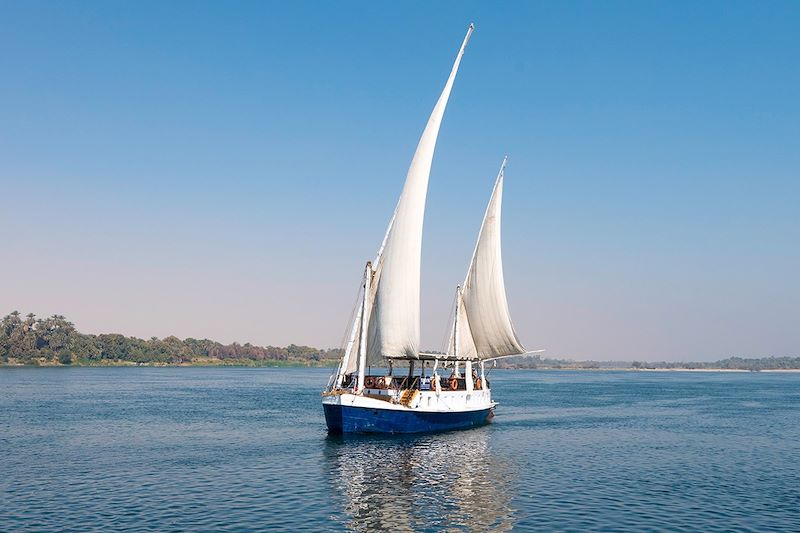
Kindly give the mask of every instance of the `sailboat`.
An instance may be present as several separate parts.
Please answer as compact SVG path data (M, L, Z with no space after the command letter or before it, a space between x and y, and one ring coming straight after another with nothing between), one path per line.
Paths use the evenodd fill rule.
M526 353L511 323L504 286L500 242L500 222L505 158L497 176L464 283L457 287L450 338L446 353L420 352L420 274L423 219L431 164L442 118L467 44L474 30L470 24L444 88L426 125L411 163L401 195L375 260L367 262L360 287L359 300L341 362L329 380L322 399L327 426L331 433L412 433L463 429L482 425L491 421L495 407L485 369L486 363L505 357ZM395 365L408 365L408 373L395 373ZM373 367L387 370L377 374L370 372Z

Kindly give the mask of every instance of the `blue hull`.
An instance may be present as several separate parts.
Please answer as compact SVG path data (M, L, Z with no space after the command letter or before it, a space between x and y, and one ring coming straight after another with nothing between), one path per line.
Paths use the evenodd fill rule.
M323 404L328 431L332 433L416 433L446 431L470 428L488 424L493 416L493 412L491 408L476 411L458 412L417 412Z

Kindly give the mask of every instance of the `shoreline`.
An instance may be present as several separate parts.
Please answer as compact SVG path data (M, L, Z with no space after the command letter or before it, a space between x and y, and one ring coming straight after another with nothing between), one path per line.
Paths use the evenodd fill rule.
M124 361L117 361L87 364L83 363L63 364L51 362L36 364L8 363L0 363L0 369L7 368L138 368L142 367L157 368L189 368L193 367L204 368L232 367L241 368L296 368L335 369L337 364L312 364L301 362L272 361L268 362L228 362L211 360L206 361L175 363L149 362L145 363L139 363ZM678 372L701 373L800 373L800 369L761 369L757 370L726 368L650 368L612 367L604 368L558 367L519 368L509 367L499 367L492 370L510 371L523 370L546 371L616 372Z
M94 363L74 362L70 364L64 364L56 362L41 362L37 364L11 363L0 363L0 368L77 368L136 368L145 367L160 368L179 367L183 368L196 367L229 367L252 368L336 368L336 364L329 365L325 364L314 364L303 362L270 361L266 362L255 361L251 362L227 362L219 360L174 363L158 362L145 362L141 363L126 361L106 361Z

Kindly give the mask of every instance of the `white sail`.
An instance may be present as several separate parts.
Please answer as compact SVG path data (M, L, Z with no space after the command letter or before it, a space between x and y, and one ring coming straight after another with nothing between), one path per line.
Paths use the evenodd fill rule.
M463 304L463 298L462 287L458 286L456 294L455 307L455 313L452 326L450 332L447 349L447 354L452 355L456 355L462 358L476 358L477 354L465 308Z
M434 151L442 119L464 50L474 28L470 25L442 93L434 108L419 142L407 175L404 187L375 265L372 285L374 292L369 320L367 347L367 360L371 363L377 362L383 357L417 357L419 350L420 328L420 269L423 221L429 177Z
M358 368L358 357L359 347L358 336L360 333L360 324L356 324L355 329L355 340L346 347L344 357L345 364L342 369L339 375L346 375L355 372ZM360 312L355 319L360 322Z
M504 174L506 159L504 159L497 177L492 195L485 214L471 262L464 284L457 299L457 312L451 351L460 357L468 358L485 359L515 354L523 354L525 350L517 336L511 321L504 283L501 248L501 212Z
M343 358L338 375L343 377L354 372L358 369L358 356L360 348L360 337L362 321L363 302L358 308L351 325L351 330L349 340L345 347ZM359 293L359 299L363 301L363 296ZM337 385L341 386L341 380Z

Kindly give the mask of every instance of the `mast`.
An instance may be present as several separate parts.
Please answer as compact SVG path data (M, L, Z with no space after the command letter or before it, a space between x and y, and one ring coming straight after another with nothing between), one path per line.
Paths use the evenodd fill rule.
M456 296L456 303L454 316L453 335L453 354L457 357L459 352L458 333L458 319L461 307L462 300L461 299L461 287L457 285ZM454 374L456 378L460 377L460 372L459 363L457 360L454 365Z
M345 376L350 362L350 358L353 357L352 351L355 343L362 320L362 316L364 308L363 298L352 324L347 344L346 345L343 357L337 370L337 374L334 388L341 388ZM364 279L366 277L367 273L365 269Z
M458 341L458 317L461 305L461 287L457 285L456 304L456 310L454 316L453 341L453 355L458 356L459 349L458 351L459 344Z
M472 360L465 361L465 370L464 374L465 382L465 388L468 392L472 392L473 388L472 369ZM463 297L460 285L457 289L458 294L457 303L457 311L455 321L457 324L458 314L463 306ZM459 371L458 362L456 362L456 373L458 378Z
M364 387L367 349L366 343L367 327L369 319L369 295L371 287L372 273L372 266L371 262L367 262L365 271L364 294L362 304L361 323L361 327L359 347L359 358L358 373L357 392L362 392Z

